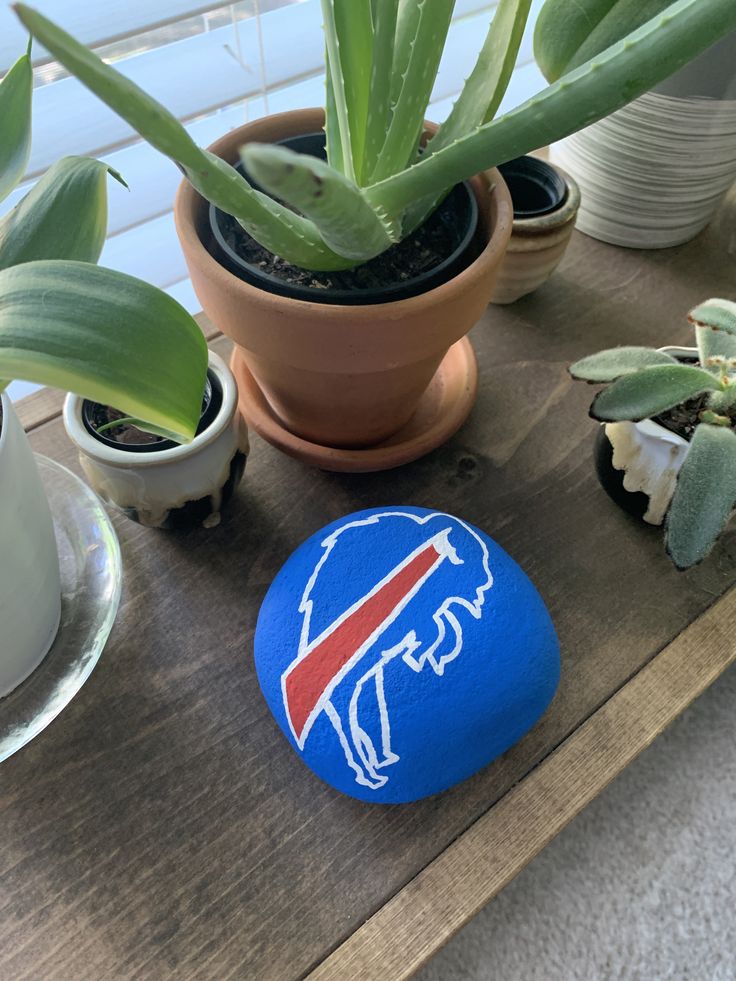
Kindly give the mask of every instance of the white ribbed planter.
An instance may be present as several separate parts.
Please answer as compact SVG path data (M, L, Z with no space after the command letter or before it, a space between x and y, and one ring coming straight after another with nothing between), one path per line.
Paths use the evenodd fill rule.
M0 396L2 407L2 428L0 432L0 697L5 696L29 676L45 657L57 633L61 611L61 593L58 554L51 515L32 451L7 394Z
M581 187L582 199L576 228L600 240L634 248L663 248L681 244L694 238L712 219L724 194L736 180L736 35L730 35L665 83L618 112L553 146L551 158L572 174Z

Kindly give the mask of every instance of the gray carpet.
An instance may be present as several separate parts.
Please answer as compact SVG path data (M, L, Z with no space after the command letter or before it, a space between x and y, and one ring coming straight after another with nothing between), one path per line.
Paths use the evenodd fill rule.
M736 981L736 668L732 668L647 750L417 976L423 981L654 981Z

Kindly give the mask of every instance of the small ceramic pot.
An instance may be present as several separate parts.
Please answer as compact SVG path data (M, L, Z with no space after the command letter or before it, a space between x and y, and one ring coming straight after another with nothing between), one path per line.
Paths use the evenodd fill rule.
M55 639L61 617L61 591L59 561L51 514L31 448L7 394L0 395L2 418L0 430L0 697L7 695L31 674L44 658Z
M580 193L577 183L558 167L532 156L524 156L498 167L511 193L514 215L511 239L499 269L491 302L495 304L509 304L536 290L550 277L562 259L572 234L580 204Z
M611 498L625 510L649 524L657 526L662 525L673 496L678 475L691 444L684 438L650 419L637 422L628 421L602 424L598 433L595 449L596 470L601 484ZM670 347L661 349L686 363L697 359L697 349Z
M231 372L219 356L210 351L208 377L221 398L220 406L209 423L188 445L168 444L168 448L140 451L134 447L110 446L85 423L85 401L76 395L68 395L64 407L64 422L67 433L78 448L81 466L90 484L101 498L141 524L158 528L213 527L219 523L221 510L231 497L242 476L249 447L247 428L237 410L238 397L236 384Z
M369 447L389 438L408 423L449 349L470 331L488 304L496 273L511 231L511 203L504 181L496 171L491 194L486 180L479 176L470 181L479 208L480 255L451 279L418 295L391 302L354 305L321 303L316 288L312 302L282 296L239 278L213 256L207 203L186 181L180 185L175 204L176 227L196 294L210 320L236 343L233 362L240 382L246 367L282 426L291 433L324 447ZM229 133L210 147L210 151L232 163L238 160L240 146L249 142L276 142L323 128L324 111L311 109L264 117Z

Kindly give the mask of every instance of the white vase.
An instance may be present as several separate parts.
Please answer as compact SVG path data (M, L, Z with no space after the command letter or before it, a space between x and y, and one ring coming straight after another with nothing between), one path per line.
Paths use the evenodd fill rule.
M574 176L581 188L582 200L576 228L604 242L635 248L665 248L685 243L702 231L714 216L725 193L736 180L736 33L729 35L667 81L619 111L553 146L551 158Z
M61 595L59 562L51 515L30 444L6 394L1 395L2 425L0 431L0 697L7 695L33 672L46 655L56 636L61 616Z

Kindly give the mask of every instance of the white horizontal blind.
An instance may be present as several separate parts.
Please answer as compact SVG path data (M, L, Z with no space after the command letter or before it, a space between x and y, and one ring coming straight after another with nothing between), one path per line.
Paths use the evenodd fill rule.
M228 130L266 113L324 104L324 44L319 0L241 0L231 5L204 0L106 0L101 4L84 0L35 0L35 6L89 45L183 120L193 138L204 147ZM106 160L127 179L129 192L113 181L109 182L109 237L100 262L172 290L188 306L196 307L174 231L171 209L180 174L173 164L141 141L123 121L53 62L42 48L34 47L35 75L33 145L27 181L0 206L0 214L15 204L51 163L65 154L87 154ZM440 120L447 115L483 42L496 3L488 0L456 0L454 17L432 99L430 117ZM516 105L544 86L531 52L532 25L542 0L536 0L503 110ZM26 35L7 5L0 10L0 74L25 49Z

